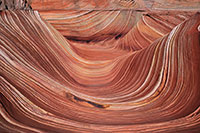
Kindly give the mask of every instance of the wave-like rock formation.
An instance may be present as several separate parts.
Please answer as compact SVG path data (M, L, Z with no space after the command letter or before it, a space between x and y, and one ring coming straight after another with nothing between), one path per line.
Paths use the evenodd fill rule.
M59 0L51 1L48 0L40 2L50 2L46 11L41 3L37 0L28 1L16 0L8 6L5 2L1 5L0 20L0 132L90 132L200 132L200 126L200 13L193 11L176 11L175 13L163 11L155 11L148 9L151 6L144 6L153 1L120 1L113 3L116 10L102 10L102 7L110 8L113 1L105 1L103 2L90 0L86 1L65 1L62 7L58 6ZM80 3L79 7L84 10L79 10L71 9L73 2ZM70 7L70 10L59 10L65 7ZM124 7L131 7L131 10L124 10ZM54 8L59 9L54 11L52 6L58 2ZM143 7L144 11L138 10L137 7ZM92 2L96 2L96 5L104 5L96 7ZM119 2L123 2L122 6L119 6ZM85 10L89 7L93 9Z
M135 8L142 10L140 9L144 7L144 2L141 0L41 0L30 0L33 8L40 11L43 10L53 10L51 9L60 10L72 9L81 10L94 10L92 9L99 10L121 10L134 9L132 8L137 9Z

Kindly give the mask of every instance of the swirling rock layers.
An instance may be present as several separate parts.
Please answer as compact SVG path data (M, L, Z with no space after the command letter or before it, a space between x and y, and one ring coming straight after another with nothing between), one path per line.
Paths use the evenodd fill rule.
M101 34L92 34L96 30L91 30L91 33L86 38L82 32L76 33L71 33L67 29L65 37L50 24L43 19L37 11L10 10L0 12L0 131L5 132L198 132L200 129L200 81L199 83L200 75L200 33L199 29L200 25L200 14L196 13L169 15L169 20L174 20L173 22L167 21L166 16L158 15L149 13L146 15L139 15L139 19L133 15L135 13L131 11L124 12L128 17L132 16L128 23L119 25L116 34L107 35L114 32L114 30L99 31L105 35L101 39ZM72 15L73 20L67 19L64 21L69 21L68 29L73 30L74 23L84 18L78 19ZM93 13L86 13L90 16L99 17L103 19L100 11ZM108 17L106 22L109 21L111 26L106 25L108 28L120 21L121 17L112 22ZM78 41L66 39L73 35ZM86 34L89 28L95 28L88 24L85 32ZM123 32L122 36L116 39L116 35ZM95 39L90 42L84 42L88 40ZM104 23L100 18L99 23ZM127 29L128 25L134 26Z

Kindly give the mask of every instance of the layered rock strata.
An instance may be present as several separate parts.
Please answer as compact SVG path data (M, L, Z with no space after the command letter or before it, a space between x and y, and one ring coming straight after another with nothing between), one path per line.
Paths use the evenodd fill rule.
M43 10L42 4L37 0L27 1L25 5L22 0L15 0L9 7L5 2L1 5L0 20L0 132L112 132L200 132L200 80L200 12L187 10L183 11L178 10L175 12L158 11L158 13L147 5L153 1L121 1L121 7L115 0L116 10L103 10L100 6L96 10L91 2L95 2L104 7L111 7L112 1L105 1L99 4L100 1L77 1L83 10L79 11L74 9L66 10L55 10L51 7L56 0L51 2L47 0L47 10ZM57 6L62 9L68 5L76 1L66 1L63 7ZM126 6L131 7L131 10L124 10ZM94 10L85 10L85 6ZM139 7L145 11L138 10ZM87 6L83 3L89 3Z

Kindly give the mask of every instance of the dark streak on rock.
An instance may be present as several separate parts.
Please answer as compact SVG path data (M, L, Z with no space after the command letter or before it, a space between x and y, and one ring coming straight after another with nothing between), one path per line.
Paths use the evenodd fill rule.
M88 101L86 102L96 107L101 108L106 108L104 106L90 101Z
M74 94L68 93L66 93L66 97L72 101L75 102L85 102L90 104L95 107L104 109L105 107L106 109L106 106L99 104L89 101L83 99L73 95Z
M122 34L120 34L115 37L116 40L120 38L121 36L122 38Z

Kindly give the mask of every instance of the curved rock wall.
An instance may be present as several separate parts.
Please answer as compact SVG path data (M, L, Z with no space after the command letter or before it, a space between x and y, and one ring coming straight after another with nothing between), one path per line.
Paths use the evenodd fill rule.
M35 11L33 6L33 10L30 8L17 10L9 9L0 12L0 132L87 132L200 132L200 126L200 35L200 13L193 11L179 11L173 12L144 10L144 12L133 10L91 11L63 10ZM139 5L146 2L141 1Z

